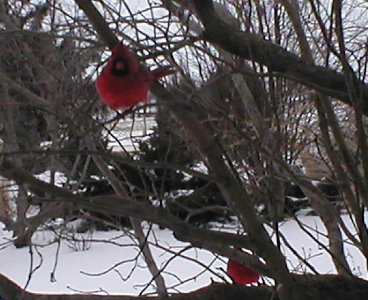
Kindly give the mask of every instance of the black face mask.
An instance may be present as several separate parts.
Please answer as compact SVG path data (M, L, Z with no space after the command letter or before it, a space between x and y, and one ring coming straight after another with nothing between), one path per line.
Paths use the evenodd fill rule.
M119 58L115 60L114 59L113 65L111 71L112 74L119 77L123 77L130 73L128 62L126 60ZM118 64L122 64L124 67L125 68L120 68L119 69Z

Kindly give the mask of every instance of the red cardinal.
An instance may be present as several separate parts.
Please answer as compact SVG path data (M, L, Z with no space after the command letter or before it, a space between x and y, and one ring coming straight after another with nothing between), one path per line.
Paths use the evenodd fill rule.
M260 279L260 275L257 272L250 268L238 262L231 259L228 260L227 269L227 273L236 284L250 284L256 282Z
M129 108L140 102L145 102L147 99L148 90L151 82L159 78L175 73L176 72L168 67L162 67L152 71L145 70L139 63L133 53L125 46L120 42L112 51L112 53L107 64L100 75L97 79L96 84L97 92L105 103L112 109L116 110L122 108Z

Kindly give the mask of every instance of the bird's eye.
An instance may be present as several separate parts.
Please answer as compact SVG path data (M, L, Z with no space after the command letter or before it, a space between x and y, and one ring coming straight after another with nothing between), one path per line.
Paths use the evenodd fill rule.
M125 60L119 59L118 59L114 61L113 64L111 72L113 73L113 75L120 77L127 75L129 72L128 64L127 64Z

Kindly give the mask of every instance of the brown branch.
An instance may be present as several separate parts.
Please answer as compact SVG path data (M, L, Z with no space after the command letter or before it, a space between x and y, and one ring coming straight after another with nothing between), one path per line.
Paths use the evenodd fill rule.
M0 175L8 179L12 179L19 185L26 183L31 187L34 191L43 192L61 197L71 197L75 199L83 199L83 197L79 196L68 191L33 177L33 175L24 169L16 166L15 164L8 160L0 156Z
M145 235L142 229L141 219L134 218L130 218L131 223L134 231L135 236L137 239L144 258L148 268L152 275L155 282L157 286L157 291L160 296L167 296L168 294L164 279L153 257L151 250L147 244ZM113 188L116 194L123 198L132 201L127 190L125 188L114 173L110 170L107 164L100 156L96 155L92 155L92 158L96 165L99 169L106 177ZM95 148L94 145L91 145L92 148Z
M293 299L288 293L294 293L294 291L285 260L278 248L274 245L261 220L259 219L249 196L240 183L226 164L223 159L223 152L214 139L212 134L205 126L200 123L188 104L173 102L175 95L171 94L161 85L157 81L151 85L151 90L157 97L159 101L168 107L182 124L193 140L197 145L204 159L213 173L217 178L217 184L223 196L230 207L234 207L241 217L240 220L251 237L252 241L256 247L256 254L263 258L266 262L268 267L272 270L272 276L285 287L283 295L283 299ZM209 241L203 241L214 251L222 255L226 251L231 251L229 247L220 246L221 243L206 243ZM98 26L102 26L106 28L107 24L100 24L92 19L97 17L91 13L87 6L80 6L85 12L93 25ZM96 29L101 35L102 30ZM194 241L198 244L202 241ZM97 18L102 19L102 15ZM102 39L107 40L107 36ZM193 239L189 240L193 243Z
M35 178L31 174L25 170L16 166L4 158L0 163L0 175L16 182L29 185L32 190L39 191L43 191L56 198L49 199L41 198L34 199L35 202L65 202L70 204L74 204L76 208L83 208L99 212L106 213L118 216L126 216L144 219L169 229L173 231L177 239L186 242L191 242L194 246L210 250L248 265L262 274L271 277L272 274L270 270L254 256L251 257L243 255L239 251L235 251L228 247L224 247L223 244L246 248L254 251L255 247L248 237L230 233L213 231L199 228L186 223L170 214L165 210L159 207L155 207L149 204L130 200L117 196L100 196L87 198Z
M197 146L213 175L216 176L216 183L228 205L233 208L239 213L240 221L254 244L255 248L255 253L266 261L267 266L271 269L273 273L272 277L287 286L285 290L290 291L293 289L288 270L283 256L279 250L273 243L262 222L259 218L252 203L250 196L243 187L226 164L223 158L223 151L210 132L204 125L199 122L190 105L183 103L174 102L175 96L171 94L158 83L153 83L152 89L159 101L167 106L181 123ZM285 295L283 299L293 299Z
M51 202L66 202L73 203L77 207L107 214L112 214L118 216L127 216L136 218L140 218L172 230L177 239L186 242L190 242L193 246L210 250L224 256L232 258L251 267L264 275L272 277L272 273L264 264L259 261L257 257L250 255L243 255L237 251L229 247L225 247L224 244L238 246L254 250L255 247L247 236L243 236L230 233L207 230L198 228L183 221L171 215L164 209L140 202L124 199L118 196L97 196L88 198L66 198L64 197L52 199L38 198L34 201Z
M328 232L329 246L329 253L330 253L336 268L339 274L351 275L351 271L344 252L342 234L338 224L337 214L334 210L334 207L320 191L307 181L301 187L308 199L312 207L320 217ZM313 63L313 56L300 20L299 11L297 2L292 3L287 0L283 0L281 1L285 8L297 34L299 45L303 58L306 62ZM320 94L319 96L314 96L325 100L329 105L330 103L325 96ZM310 190L311 187L316 190Z
M88 17L89 20L92 24L96 30L100 37L104 42L110 49L114 48L118 42L118 40L109 27L105 20L101 15L93 4L91 0L75 0L75 1L81 10L82 9Z
M15 80L6 75L5 71L0 69L0 82L24 97L30 105L38 107L43 109L51 107L50 102L43 98L35 94L26 88L17 83ZM23 105L25 104L19 103L19 105Z
M213 6L212 0L195 0L194 3L199 16L205 27L205 31L203 35L206 40L217 45L231 53L236 55L244 59L252 60L269 68L270 70L292 78L296 81L319 91L329 96L337 98L350 105L351 101L346 83L345 76L331 69L306 62L294 54L275 44L270 41L265 40L253 33L237 30L224 23L216 13ZM363 100L363 112L368 115L368 86L361 82L361 96Z
M49 156L50 155L97 155L109 160L115 161L128 166L137 167L149 168L156 169L169 169L181 171L189 175L203 179L209 182L214 182L215 178L199 171L197 171L182 165L169 162L152 162L146 161L142 159L137 160L132 158L119 155L115 153L103 151L97 151L82 149L84 150L72 150L68 149L54 150L46 149L48 150L30 150L26 150L6 151L0 151L0 155L7 157L27 155L33 154Z

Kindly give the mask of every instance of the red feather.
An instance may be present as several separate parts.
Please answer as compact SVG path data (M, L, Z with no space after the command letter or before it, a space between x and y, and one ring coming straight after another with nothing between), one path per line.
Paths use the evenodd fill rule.
M116 110L122 108L129 108L140 102L146 102L150 83L155 80L168 75L174 74L176 72L168 67L162 67L152 71L148 71L141 66L132 52L125 46L121 42L113 50L108 62L97 79L96 84L97 92L105 103L112 109Z
M236 284L250 284L256 282L260 279L260 275L255 271L247 266L240 263L231 259L229 259L227 266L227 273Z

